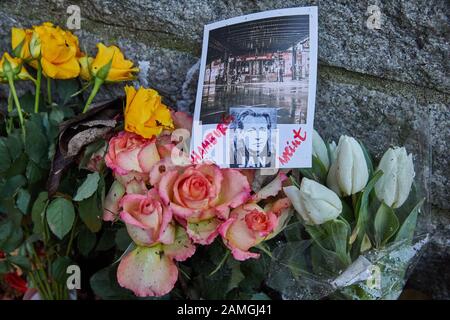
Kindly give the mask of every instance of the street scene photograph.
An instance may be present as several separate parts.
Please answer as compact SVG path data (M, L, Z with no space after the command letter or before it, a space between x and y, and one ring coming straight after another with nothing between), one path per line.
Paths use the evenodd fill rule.
M250 108L275 108L277 113L277 124L301 124L306 122L308 98L309 56L310 47L309 30L309 15L294 15L288 16L272 17L224 26L210 31L204 76L202 95L200 119L203 124L218 123L225 115L229 114L229 107Z

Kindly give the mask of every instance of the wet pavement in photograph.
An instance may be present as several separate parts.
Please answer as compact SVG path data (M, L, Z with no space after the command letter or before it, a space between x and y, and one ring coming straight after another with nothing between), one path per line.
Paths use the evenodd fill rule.
M277 124L286 124L305 123L306 121L308 90L308 82L305 78L304 80L288 80L284 82L274 82L252 83L225 85L204 85L203 92L200 120L205 124L219 123L229 112L229 107L274 107L278 108Z

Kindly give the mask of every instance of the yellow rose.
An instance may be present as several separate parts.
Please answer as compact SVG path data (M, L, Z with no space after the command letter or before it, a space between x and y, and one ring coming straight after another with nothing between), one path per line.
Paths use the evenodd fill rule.
M31 80L32 78L23 65L23 61L19 58L15 58L10 56L6 51L1 58L0 63L0 82L8 82L8 75L12 75L13 80L21 79L19 80Z
M32 58L30 51L30 44L32 37L33 33L34 32L30 29L11 28L11 41L13 52L15 56L24 60L31 60Z
M125 122L125 131L133 132L145 138L150 138L161 133L163 129L173 129L173 123L169 109L161 101L161 97L157 91L141 87L136 91L135 87L127 86L125 87L126 97Z
M100 78L105 81L110 82L126 81L134 79L133 73L139 72L139 68L133 67L133 62L125 59L123 54L117 46L111 46L107 47L101 43L97 44L98 52L91 66L91 74L96 77ZM109 68L110 62L111 64Z
M40 26L34 27L35 34L38 38L38 41L40 45L40 52L42 69L45 76L55 79L69 79L77 77L80 73L80 66L77 59L82 56L78 44L78 38L68 31L65 31L58 27L52 26L54 25L48 22Z
M80 76L83 80L90 81L92 78L91 71L91 67L94 59L92 57L84 56L80 58L78 58L78 62L79 62L81 68L80 72Z

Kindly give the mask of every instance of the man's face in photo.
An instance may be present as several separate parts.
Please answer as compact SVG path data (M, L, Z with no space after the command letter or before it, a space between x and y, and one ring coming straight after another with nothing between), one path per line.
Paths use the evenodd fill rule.
M267 124L264 117L257 117L249 116L244 119L242 132L242 136L249 151L255 153L262 153L267 143L269 135Z

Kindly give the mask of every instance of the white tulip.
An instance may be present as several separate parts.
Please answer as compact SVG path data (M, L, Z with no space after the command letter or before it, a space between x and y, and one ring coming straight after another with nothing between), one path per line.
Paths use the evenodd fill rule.
M312 154L320 160L327 170L329 169L329 162L328 151L325 143L319 134L316 130L313 130L312 150Z
M337 147L336 143L337 142L333 141L329 144L329 149L330 153L329 154L331 163L335 161L336 159L337 153L336 155Z
M378 169L383 171L383 174L377 182L375 186L375 192L379 200L385 202L385 204L393 208L398 208L405 202L408 197L415 174L414 169L413 162L411 153L408 155L406 150L403 146L402 148L389 148L383 156L379 164Z
M327 178L327 185L339 195L348 196L356 193L362 190L367 184L369 176L367 164L364 155L363 151L360 145L354 138L346 136L341 136L335 153L335 159L332 163Z
M299 214L306 224L313 225L319 225L336 218L342 213L342 203L338 196L331 190L316 181L305 178L303 178L299 189L295 186L289 186L282 189L290 200L298 214Z

